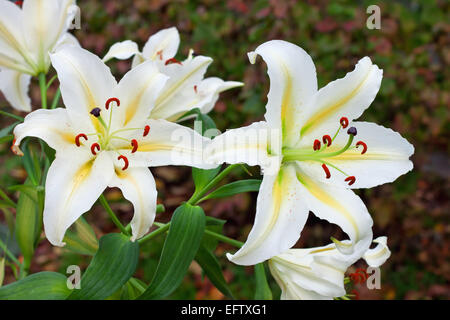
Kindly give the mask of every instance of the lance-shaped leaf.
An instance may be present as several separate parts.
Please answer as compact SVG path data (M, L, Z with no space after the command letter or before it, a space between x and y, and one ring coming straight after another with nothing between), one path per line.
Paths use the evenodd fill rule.
M265 270L263 263L260 263L254 266L255 278L256 285L255 294L255 300L272 300L272 293L267 281Z
M23 279L0 288L0 300L60 300L65 299L70 295L71 291L67 285L67 277L62 274L54 272L40 272L26 277Z
M232 196L236 194L247 192L254 192L259 190L261 184L261 180L253 179L249 179L243 180L238 181L222 186L209 194L202 198L199 202L209 199L219 198L223 198Z
M197 252L202 239L205 227L205 216L202 208L197 206L192 206L188 204L184 204L178 207L174 213L158 266L154 276L150 285L146 290L138 299L162 299L172 293L180 284Z
M64 240L66 244L65 248L78 253L83 254L89 255L93 255L97 252L98 248L98 241L94 232L92 228L82 216L75 222L73 230L67 231Z
M221 267L217 259L214 254L207 249L204 245L201 245L196 255L195 259L199 264L208 278L214 286L218 289L225 295L231 298L234 298L232 292L231 292L223 275Z
M138 242L131 242L129 238L122 234L109 234L104 236L100 240L99 249L84 274L81 280L81 289L73 291L68 299L73 300L100 300L108 298L128 281L135 271L138 263L139 247Z

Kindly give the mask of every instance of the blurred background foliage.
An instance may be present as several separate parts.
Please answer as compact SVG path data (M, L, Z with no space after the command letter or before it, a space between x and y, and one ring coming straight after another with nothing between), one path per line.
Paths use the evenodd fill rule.
M414 170L393 183L356 192L363 198L374 220L374 236L387 235L392 255L382 268L382 290L368 290L359 284L348 288L358 290L360 299L450 299L449 205L450 175L449 147L450 63L450 3L446 1L314 1L266 0L248 1L240 0L216 1L121 0L79 1L81 12L81 29L73 32L84 47L102 57L113 43L128 39L136 41L141 49L149 36L163 28L176 26L181 33L181 46L176 58L185 59L190 48L215 60L206 75L245 82L245 86L222 94L211 115L220 130L243 126L262 119L269 85L265 64L260 60L251 66L245 54L267 40L282 39L299 45L312 56L316 66L320 87L352 70L359 59L367 55L385 72L381 87L376 99L360 120L372 121L397 131L415 145ZM226 235L244 241L253 223L256 197L254 193L237 195L227 199L209 200L202 205L208 215L227 220L224 230ZM193 184L189 168L177 167L152 168L156 177L160 203L166 205L166 212L156 218L167 222L175 208L193 193ZM37 249L31 271L53 270L65 273L66 267L71 264L86 266L90 259L50 245L43 240ZM225 253L235 249L221 243L216 251L223 266L225 276L237 298L248 299L254 296L253 268L233 265L226 260ZM169 298L182 299L224 299L223 295L202 275L200 266L193 263L183 285ZM309 247L328 243L330 236L345 237L339 229L310 215L308 222L296 247ZM8 144L0 146L0 186L8 186L23 182L26 174L21 168L20 159L11 155ZM148 283L156 267L163 241L161 237L141 249L141 254L145 261L140 263L137 276ZM96 206L85 216L99 236L115 230L100 206ZM106 195L123 221L131 220L132 206L123 200L120 191L113 189ZM368 30L366 8L374 3L381 8L381 29ZM130 61L114 61L109 63L118 79L130 68ZM36 85L31 92L35 104L39 106L39 90ZM236 173L229 181L249 177L246 173ZM9 119L0 118L1 128L13 123ZM271 281L275 296L279 296L279 288ZM7 272L5 282L13 282L13 275ZM250 169L255 178L260 175L256 167ZM8 222L8 214L0 214L4 223ZM361 260L350 272L365 265ZM7 104L1 97L1 107ZM8 228L0 228L3 235ZM52 86L50 95L57 89Z

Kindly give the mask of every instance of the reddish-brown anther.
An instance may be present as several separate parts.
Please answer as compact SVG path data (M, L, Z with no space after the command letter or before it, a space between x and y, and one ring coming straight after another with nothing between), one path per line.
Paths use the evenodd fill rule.
M117 106L120 106L120 100L117 98L113 97L113 98L108 99L105 104L105 108L108 110L110 105L112 102L116 102Z
M355 183L356 179L354 176L350 176L346 178L345 181L348 182L348 185L353 185Z
M127 157L123 156L125 155L120 155L118 158L118 160L122 160L124 161L124 165L122 169L122 170L126 170L127 169L129 165L129 161L128 161Z
M315 151L320 150L321 146L321 143L317 138L314 142L313 146L313 150Z
M360 145L363 146L363 150L362 150L361 154L365 154L367 150L367 145L366 143L362 141L358 141L356 144L356 148L358 148Z
M349 125L349 121L347 117L343 117L340 119L340 123L343 129L344 127L344 129Z
M93 143L91 146L91 151L93 155L96 155L99 150L100 152L100 145L97 143Z
M328 135L324 135L322 139L323 143L328 145L326 146L329 147L331 145L332 141L331 137Z
M322 164L322 167L326 174L326 178L329 179L331 176L331 174L327 166L325 165L327 164Z
M80 147L81 143L80 142L80 138L84 138L87 142L88 138L87 135L82 133L80 134L78 134L75 138L75 143L77 147Z
M131 153L135 153L137 151L138 147L138 143L136 139L132 139L131 142L131 144L133 148L131 152Z
M150 130L150 126L148 125L146 125L144 129L143 137L145 137L149 134Z
M173 58L166 60L165 65L171 64L174 63L182 65L182 64L183 63L178 60L174 58Z

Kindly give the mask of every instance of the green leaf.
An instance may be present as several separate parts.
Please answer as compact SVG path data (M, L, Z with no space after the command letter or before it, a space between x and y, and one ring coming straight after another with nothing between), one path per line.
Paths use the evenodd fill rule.
M202 268L204 272L213 285L218 289L225 295L233 299L233 295L228 286L225 279L224 279L221 267L215 255L202 245L201 245L196 255L195 259L199 264Z
M63 240L66 244L65 248L71 251L76 252L82 254L91 255L95 255L99 247L97 238L94 231L90 225L86 221L83 217L80 217L74 224L72 228L66 232L65 236Z
M18 200L16 212L16 218L15 233L17 242L24 257L24 265L25 269L29 268L33 256L36 243L39 236L40 236L42 225L41 217L38 211L38 207L37 202L32 199L37 197L37 190L30 190L31 197L25 193L21 193ZM29 180L27 179L24 185L29 184Z
M200 202L208 199L221 198L229 197L236 194L247 192L255 192L260 190L261 180L253 179L249 179L247 180L240 180L220 187L207 195L198 201Z
M2 286L4 278L5 270L5 263L6 259L4 257L0 259L0 287Z
M67 298L72 291L67 286L67 279L65 275L54 272L40 272L26 277L23 279L0 288L0 300L62 300Z
M206 229L219 234L222 234L223 225L227 222L225 220L214 218L215 217L206 216ZM202 240L202 244L206 249L210 251L214 251L217 246L218 242L217 238L213 237L209 235L205 234Z
M100 240L99 249L93 258L90 264L82 277L79 290L75 290L67 299L74 300L102 300L109 297L126 283L134 273L137 267L139 252L139 245L137 241L131 243L130 238L122 234L113 233L103 236Z
M17 124L21 122L16 122L0 130L0 138L2 138L9 135Z
M188 204L184 204L175 210L163 248L157 269L150 285L146 290L138 299L162 299L172 293L180 284L197 252L204 233L205 225L205 216L202 208L197 206L192 206Z
M263 263L260 263L256 265L255 264L254 268L256 284L255 295L254 299L257 300L272 300L272 293L267 281L264 265Z

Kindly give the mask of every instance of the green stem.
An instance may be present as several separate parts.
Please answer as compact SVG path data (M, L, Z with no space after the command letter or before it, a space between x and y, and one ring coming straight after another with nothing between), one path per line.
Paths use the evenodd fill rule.
M226 168L221 172L203 188L200 192L196 193L193 194L191 198L187 201L187 203L194 206L195 205L201 200L206 193L214 187L228 175L230 171L231 171L235 168L241 166L241 164L235 164L231 165Z
M47 90L46 75L43 73L39 73L39 81L41 96L41 101L42 109L47 109Z
M16 204L4 191L0 189L0 197L4 199L5 202L13 208L16 208Z
M146 242L163 233L168 230L170 226L170 222L166 224L153 223L159 227L160 228L148 234L142 238L138 240L138 243L141 245ZM161 225L163 226L160 226Z
M13 118L19 121L23 122L24 120L24 118L20 116L10 113L3 111L0 110L0 115L2 115Z
M0 247L11 260L12 261L19 266L21 266L21 264L19 260L8 250L6 245L0 238Z
M223 235L205 229L204 233L215 238L225 243L229 244L238 248L241 248L244 244L244 243L237 240L232 239Z
M99 199L100 203L104 208L107 212L114 224L120 229L123 234L128 235L129 235L129 233L119 220L112 210L103 194L102 194Z
M165 212L165 208L163 204L157 204L156 209L156 214L157 214ZM131 231L131 224L128 224L125 228L129 234Z
M56 92L51 105L51 109L55 109L60 99L61 93L60 88L59 86Z

